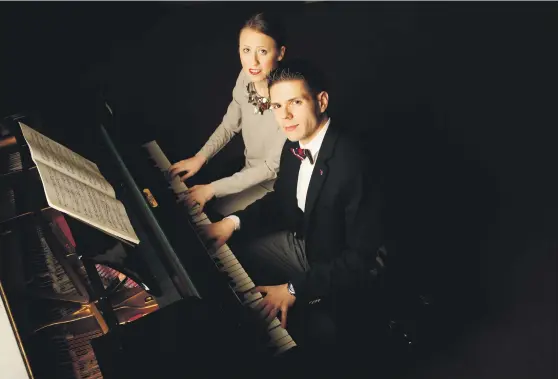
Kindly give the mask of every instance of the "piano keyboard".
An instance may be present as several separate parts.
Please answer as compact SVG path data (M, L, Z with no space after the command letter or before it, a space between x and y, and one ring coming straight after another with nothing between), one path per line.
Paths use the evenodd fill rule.
M251 279L240 263L236 258L232 250L225 244L215 251L207 250L208 253L215 263L219 271L227 274L230 279L230 285L243 305L253 308L262 300L262 294L249 292L256 286ZM274 355L279 355L289 350L297 345L286 329L282 328L278 319L274 318L268 326L269 345L274 349ZM164 176L168 180L167 172L171 164L155 140L143 145L143 146ZM203 211L199 216L197 213L199 205L188 209L189 217L196 226L211 224L211 221ZM179 199L188 189L178 176L169 182L170 188Z

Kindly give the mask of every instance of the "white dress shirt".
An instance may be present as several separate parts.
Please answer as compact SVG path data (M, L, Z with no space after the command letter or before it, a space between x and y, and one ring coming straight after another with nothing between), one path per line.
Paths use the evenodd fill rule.
M306 199L311 177L315 166L324 137L330 124L330 117L326 123L315 137L310 142L305 145L299 142L301 148L310 150L314 164L312 164L308 158L302 160L298 175L297 190L297 203L299 208L304 212L305 208ZM225 217L233 220L235 224L235 230L240 230L240 220L238 216L232 215ZM298 159L295 155L292 159Z
M297 200L298 206L304 213L305 209L306 199L312 173L315 165L311 164L310 160L307 158L301 161L301 165L299 170L297 186ZM314 163L316 163L321 145L322 145L323 140L330 123L330 118L319 132L308 144L304 145L300 142L299 143L301 148L310 150Z

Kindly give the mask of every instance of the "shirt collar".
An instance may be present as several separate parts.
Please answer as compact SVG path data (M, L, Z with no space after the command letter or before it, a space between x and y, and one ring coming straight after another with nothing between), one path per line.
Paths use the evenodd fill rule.
M326 123L319 132L308 144L304 145L299 141L299 144L301 148L310 150L310 151L315 161L323 141L325 135L330 123L331 119L329 118Z

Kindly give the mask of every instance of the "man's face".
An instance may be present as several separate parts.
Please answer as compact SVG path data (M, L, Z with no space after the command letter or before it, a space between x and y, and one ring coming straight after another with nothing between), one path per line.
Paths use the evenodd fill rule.
M307 88L303 80L298 79L296 80L288 80L275 83L270 88L271 107L278 123L286 134L288 139L293 142L300 141L304 144L308 143L318 132L322 115L326 109L328 104L328 95L325 91L320 93L314 98Z

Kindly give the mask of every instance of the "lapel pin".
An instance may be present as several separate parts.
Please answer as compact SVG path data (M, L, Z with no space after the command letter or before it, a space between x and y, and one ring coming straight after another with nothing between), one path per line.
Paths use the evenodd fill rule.
M324 170L320 169L320 175L323 175L323 171Z

